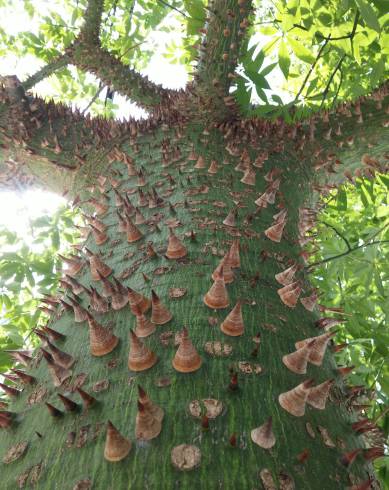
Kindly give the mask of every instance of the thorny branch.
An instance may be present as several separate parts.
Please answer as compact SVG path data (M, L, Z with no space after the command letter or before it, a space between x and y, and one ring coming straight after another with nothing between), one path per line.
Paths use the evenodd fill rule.
M218 112L222 117L226 117L237 111L234 98L230 94L229 90L236 77L235 71L238 63L241 48L247 46L246 41L248 35L253 7L252 0L247 0L241 4L236 0L214 0L208 9L207 22L201 31L204 35L200 49L197 67L194 77L194 84L197 95L201 97L203 105L207 107L208 111L213 113Z
M73 64L83 70L93 73L103 84L111 86L114 91L131 99L143 107L150 108L163 104L168 104L172 98L177 96L177 91L165 89L161 86L153 83L143 76L125 65L116 57L102 47L100 41L100 31L104 4L104 0L89 0L84 16L85 20L79 35L71 46L66 49L66 53L27 79L23 85L27 90L60 68L69 64Z
M41 81L58 71L60 69L68 65L71 61L71 57L65 53L43 67L37 72L29 77L23 82L23 86L25 90L29 90Z
M88 44L99 45L99 39L101 24L103 10L104 4L104 0L89 0L84 15L85 20L81 30L79 38L83 41Z

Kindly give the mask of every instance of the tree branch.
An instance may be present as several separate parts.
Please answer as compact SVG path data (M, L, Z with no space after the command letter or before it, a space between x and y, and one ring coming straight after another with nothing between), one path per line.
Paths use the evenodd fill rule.
M343 62L346 55L344 54L340 59L337 64L331 75L325 88L323 92L322 97L321 108L323 105L330 88L332 82L338 70L340 70Z
M100 45L99 39L100 29L103 10L104 4L104 0L88 0L87 7L84 14L84 23L81 29L80 35L80 39L87 44Z
M360 97L354 101L346 101L331 110L322 110L311 117L309 139L309 151L320 148L320 152L314 159L312 163L317 174L316 179L319 190L323 185L337 186L344 182L346 178L353 183L354 176L373 178L376 172L385 173L389 171L387 156L389 149L389 120L387 110L389 102L389 83L385 82L371 93Z
M29 77L23 82L23 86L26 91L30 89L41 81L53 74L60 69L66 66L71 63L71 57L65 53L52 61L43 67L37 72Z
M81 30L80 35L68 52L71 57L72 63L79 68L92 73L101 80L103 84L109 86L116 92L133 100L145 108L151 108L160 105L171 105L173 100L177 101L179 92L172 90L165 89L161 86L153 83L143 76L131 69L101 46L99 37L103 6L103 0L89 0L85 15L85 22Z
M161 85L157 85L122 63L115 57L106 50L97 46L80 43L76 43L73 48L73 62L78 68L92 73L106 85L111 87L114 91L135 101L140 105L147 108L151 108L160 104L165 105L176 99L180 92L173 90L164 89Z
M80 113L64 106L26 95L22 85L15 76L1 77L0 94L0 187L8 189L43 186L61 193L66 190L72 193L79 189L86 180L80 177L93 165L92 172L98 172L99 162L113 147L124 131L129 131L125 126L102 119L85 119Z
M221 116L235 111L234 103L229 96L229 89L235 78L235 70L238 62L240 50L246 46L246 37L249 26L249 17L252 11L252 0L247 0L243 3L236 0L214 0L210 6L208 21L203 31L204 35L199 52L199 59L197 68L194 74L195 88L196 93L202 98L202 104L206 106L209 111L218 111Z
M299 90L294 100L294 103L296 103L298 99L305 87L311 74L315 67L324 49L328 43L330 39L326 39L325 41L318 52L317 56L315 60L311 66Z
M173 114L174 105L180 111L182 101L183 91L165 89L160 85L155 84L120 61L124 54L120 58L116 57L101 47L100 38L101 21L103 12L104 0L89 0L85 13L85 21L76 40L66 49L64 54L53 61L28 78L23 84L24 89L29 89L42 80L68 64L73 64L82 70L92 72L105 85L110 87L116 92L131 99L146 109L156 109L159 114L165 108L169 108ZM136 45L129 48L126 53Z
M345 243L347 247L348 251L350 251L352 247L351 246L347 238L342 234L333 226L326 222L322 221L320 222L322 223L329 228L331 228Z

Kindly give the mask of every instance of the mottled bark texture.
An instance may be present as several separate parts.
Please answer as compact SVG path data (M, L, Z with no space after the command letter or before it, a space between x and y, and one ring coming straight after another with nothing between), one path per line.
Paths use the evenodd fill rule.
M335 319L320 318L316 295L309 284L304 267L312 245L318 195L346 178L353 180L355 173L373 177L376 170L387 171L388 145L388 89L385 84L372 95L288 127L282 120L239 119L229 88L250 15L250 2L225 0L210 1L196 80L182 92L165 91L129 70L100 46L99 33L103 1L89 0L85 25L75 43L65 52L77 66L95 73L103 82L148 107L151 115L147 121L122 123L86 118L63 107L30 97L16 78L4 77L0 100L1 183L3 187L42 185L68 194L88 217L77 253L64 259L63 291L48 300L50 318L46 327L36 332L43 346L32 353L12 353L17 368L2 387L0 414L0 488L81 489L259 489L361 489L374 479L369 461L380 453L382 441L373 424L365 421L360 397L364 389L348 385L349 366L336 367L331 329L348 327Z

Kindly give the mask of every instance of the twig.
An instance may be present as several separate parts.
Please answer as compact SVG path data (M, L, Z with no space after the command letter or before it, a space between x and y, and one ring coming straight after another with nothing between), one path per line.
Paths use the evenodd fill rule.
M81 115L84 115L86 112L96 100L99 96L103 89L104 89L105 85L103 85L100 81L99 87L97 91L91 100L85 108L81 113Z
M274 20L267 21L263 21L252 24L254 25L259 25L270 24L279 23L280 21L276 19L272 19Z
M184 12L174 6L170 4L164 0L158 0L160 3L176 11L185 17L188 18L189 16Z
M340 70L341 66L346 55L344 54L339 61L336 66L330 77L322 95L322 101L320 107L322 107L324 103L326 97L330 88L332 82L338 70Z
M130 10L129 15L129 23L133 22L132 21L132 19L135 7L136 1L137 0L133 0Z
M368 390L369 390L373 389L376 384L380 374L381 374L382 369L385 363L385 359L383 359L378 369L374 378L374 379L371 384L368 388Z
M373 421L374 424L376 424L380 418L381 418L388 413L389 409L389 406L387 406Z
M130 50L134 49L139 46L145 43L147 41L142 41L136 44L131 46L124 51L118 58L120 61Z
M348 250L350 251L352 248L347 238L336 229L335 227L328 223L323 221L321 221L321 223L330 228L344 241L346 245Z
M301 94L307 83L310 76L316 65L318 61L321 56L322 52L329 41L329 39L326 39L325 41L318 52L317 56L315 60L311 66L294 100L294 104L296 102Z
M332 107L334 107L339 94L340 89L342 84L343 78L343 72L341 68L339 69L340 73L340 78L338 87L332 103Z
M342 253L313 263L307 266L306 269L309 270L314 267L345 256L359 249L369 246L373 245L377 245L385 243L389 243L389 240L380 240L378 241L374 241L367 243L362 244L353 248Z

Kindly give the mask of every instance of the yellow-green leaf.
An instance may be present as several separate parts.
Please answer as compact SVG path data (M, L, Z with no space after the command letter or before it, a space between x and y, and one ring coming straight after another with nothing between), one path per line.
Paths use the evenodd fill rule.
M290 36L289 35L288 40L293 51L296 56L301 60L307 63L312 63L315 61L315 57L312 52L303 45L303 44Z
M279 63L281 70L286 78L288 78L289 69L290 65L290 58L288 50L286 45L284 41L281 41L278 54L279 56Z
M377 15L371 5L365 0L354 0L359 10L361 15L367 26L378 32L381 30Z

